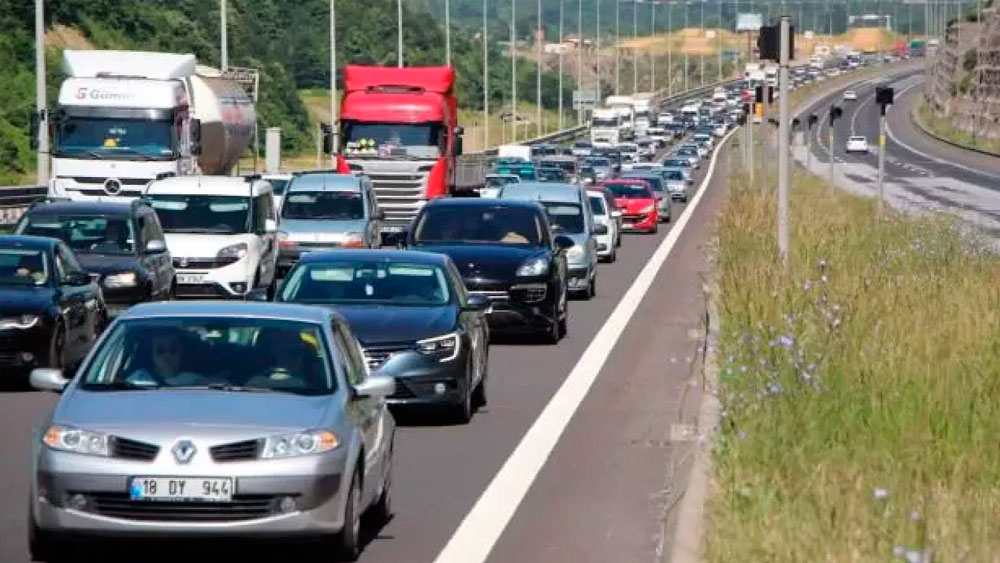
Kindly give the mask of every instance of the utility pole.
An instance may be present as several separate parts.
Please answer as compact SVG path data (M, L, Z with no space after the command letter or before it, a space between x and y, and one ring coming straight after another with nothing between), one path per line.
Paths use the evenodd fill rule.
M689 62L688 49L684 48L684 52L683 87L683 92L687 92L689 88L688 84ZM683 0L685 11L684 18L685 22L684 27L686 32L689 27L689 7L688 0Z
M672 27L672 14L674 3L667 1L668 11L667 49L668 61L667 78L668 86L668 97L672 96L673 92L672 86L673 78L672 55L673 25Z
M705 57L704 52L699 53L700 65L700 74L699 85L704 87L705 73ZM704 20L705 8L704 9L705 4L704 0L701 3L701 21L700 19L701 36L704 41L705 38L705 24Z
M221 70L225 71L228 70L228 52L227 23L227 0L220 0L220 40Z
M402 17L403 13L402 8L402 0L397 0L397 67L402 68L404 64L403 53L403 22Z
M779 96L779 137L778 150L779 154L778 163L779 168L778 189L778 245L783 265L787 268L789 247L789 196L788 192L789 172L789 136L788 71L790 56L790 44L791 18L786 15L781 15L780 21Z
M638 59L637 36L637 8L638 2L634 0L632 1L633 9L633 45L632 49L633 69L633 88L632 92L633 96L638 92Z
M578 55L578 65L576 85L576 89L582 92L583 84L583 52L584 48L583 29L583 12L582 8L583 0L578 0L578 43L577 47ZM578 110L577 125L582 124L584 113L582 106Z
M875 102L880 106L879 129L879 144L878 167L877 185L878 191L878 198L877 214L878 218L882 218L884 213L885 194L884 191L884 173L886 146L886 115L887 109L893 102L894 91L892 87L886 87L880 86L876 88Z
M828 136L829 158L829 181L830 189L833 189L835 182L835 172L834 168L835 158L835 148L834 144L835 140L834 131L835 122L842 116L842 108L835 105L830 107L829 112L829 127Z
M660 2L653 2L650 4L651 16L651 31L650 52L651 74L650 82L651 86L650 90L655 93L657 91L656 84L656 51L655 46L656 24L656 10Z
M723 2L720 0L719 5L717 33L717 38L716 38L718 61L717 60L718 68L718 82L722 82L723 78L723 26L722 22L723 18Z
M596 11L595 36L595 58L596 80L596 94L598 105L600 105L600 99L602 95L601 60L601 17L601 4L603 0L597 0Z
M620 13L620 4L621 0L614 0L615 4L615 44L615 94L616 96L620 94Z
M516 0L511 0L511 32L510 49L512 78L511 83L511 99L512 107L511 122L512 126L511 131L511 142L516 144L517 138L517 85L516 62Z
M541 89L541 72L543 51L543 47L541 39L543 35L542 16L542 1L537 0L537 30L535 35L536 51L536 136L540 137L543 133Z
M331 155L331 167L336 169L336 161L339 148L339 137L340 133L337 103L337 86L336 82L337 60L336 10L335 6L336 0L330 0L330 10L329 27L331 56L330 59L330 103L332 148Z
M446 66L451 66L451 37L450 14L450 0L445 0L445 33L446 55Z
M564 118L563 113L563 61L564 63L563 53L564 39L563 41L564 25L564 6L565 0L559 0L559 32L558 74L558 126L557 130L563 130L563 122Z
M483 0L483 25L482 32L483 54L483 99L484 107L483 111L484 127L484 139L483 150L489 149L489 103L490 93L489 88L488 41L488 0Z
M45 49L44 0L35 0L35 62L36 84L36 110L38 125L37 135L36 174L36 184L40 186L47 186L49 182L49 154L48 115L47 111Z

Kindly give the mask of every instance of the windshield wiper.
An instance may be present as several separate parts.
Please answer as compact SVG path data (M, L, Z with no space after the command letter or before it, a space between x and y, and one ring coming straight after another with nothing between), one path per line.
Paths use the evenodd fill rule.
M55 151L53 156L61 158L71 158L85 154L95 159L102 160L106 158L99 153L92 150L80 149L72 149L68 150L64 149Z
M116 147L113 152L126 152L140 156L143 160L150 161L155 160L153 157L139 150L128 147Z

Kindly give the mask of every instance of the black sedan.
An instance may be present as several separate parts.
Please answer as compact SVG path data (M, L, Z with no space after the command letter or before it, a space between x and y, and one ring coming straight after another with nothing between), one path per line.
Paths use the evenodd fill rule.
M442 253L450 257L460 272L466 286L471 293L488 297L493 305L489 318L490 328L500 331L528 331L542 334L547 342L555 344L566 333L568 316L567 303L567 265L566 250L574 246L573 240L563 235L553 235L544 209L537 202L487 199L443 198L430 201L415 218L407 243L410 249Z
M34 367L49 367L59 369L72 369L82 360L107 324L107 311L99 286L80 265L71 250L58 239L28 236L0 235L0 376L12 373L27 375Z
M278 302L294 302L332 307L347 319L363 347L370 368L396 379L396 392L389 400L390 404L413 406L450 406L459 422L468 422L476 407L486 404L489 330L485 317L490 301L479 295L468 295L458 271L448 257L433 253L397 251L342 250L305 254L289 273L275 298Z
M137 303L154 300L167 300L173 297L175 272L158 217L152 207L139 200L130 202L114 201L47 201L34 204L22 217L16 229L17 234L52 237L60 239L73 250L84 269L99 279L104 297L113 315Z

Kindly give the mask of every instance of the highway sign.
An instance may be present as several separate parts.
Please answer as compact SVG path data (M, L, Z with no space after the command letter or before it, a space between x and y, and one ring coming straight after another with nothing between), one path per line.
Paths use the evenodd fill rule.
M573 110L590 110L596 108L598 105L598 99L596 91L590 90L574 90L572 98Z
M763 18L762 14L756 13L741 13L737 15L736 29L737 32L743 32L747 31L754 32L759 30L763 25Z

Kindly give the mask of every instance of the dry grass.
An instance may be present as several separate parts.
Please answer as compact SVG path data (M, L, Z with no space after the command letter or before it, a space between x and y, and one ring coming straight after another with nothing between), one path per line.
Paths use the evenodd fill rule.
M972 561L995 561L1000 549L1000 460L995 443L1000 430L1000 291L1000 259L984 251L979 241L962 235L946 219L894 215L876 222L874 201L834 191L818 178L796 173L792 186L792 245L788 272L778 266L774 229L775 193L748 188L739 176L733 179L729 201L720 219L717 275L721 291L720 380L724 414L714 453L715 489L709 508L708 562L888 561L903 556L918 561Z
M948 119L935 115L932 110L921 98L917 100L913 112L913 116L918 126L927 129L936 135L956 144L1000 156L1000 140L977 137L955 127Z

